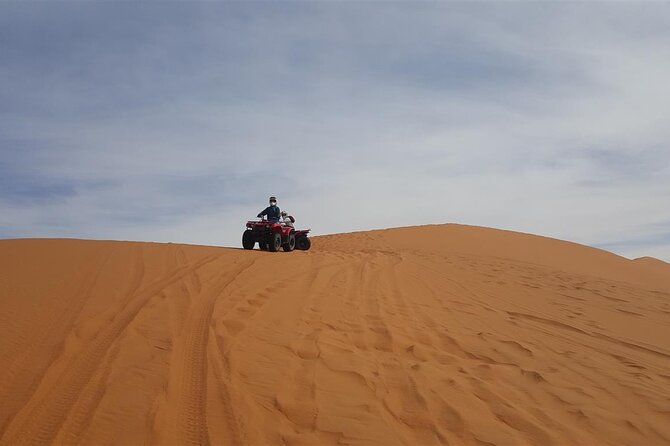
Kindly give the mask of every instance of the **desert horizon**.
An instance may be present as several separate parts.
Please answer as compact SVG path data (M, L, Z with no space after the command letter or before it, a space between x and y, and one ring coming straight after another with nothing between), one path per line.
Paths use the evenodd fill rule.
M303 444L668 444L670 404L670 264L651 258L631 260L595 248L539 236L487 228L450 224L398 228L314 237L312 250L276 253L180 244L45 239L0 240L0 359L0 444Z
M454 226L477 229L484 229L531 236L573 244L603 251L624 259L648 263L651 268L655 265L662 268L666 265L670 265L670 262L656 256L643 254L631 257L608 249L546 235L504 228L461 223L427 223L420 225L406 225L380 228L360 229L331 233L310 235L310 238L324 238L336 236L356 235L362 233L374 233L382 231L417 228L430 228L438 226ZM200 243L193 243L177 241L144 240L128 238L94 238L39 236L37 237L10 237L0 238L0 241L56 240L86 241L97 242L119 242L151 244L169 244L199 247L229 249L245 249L240 245L223 245Z

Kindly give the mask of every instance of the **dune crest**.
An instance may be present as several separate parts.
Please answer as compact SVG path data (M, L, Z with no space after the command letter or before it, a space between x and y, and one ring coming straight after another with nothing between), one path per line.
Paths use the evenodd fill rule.
M437 225L315 237L311 252L273 253L237 249L168 244L67 240L0 240L0 444L380 444L670 444L670 277L661 261L630 260L593 248L532 235L457 225Z
M662 274L666 277L670 277L670 263L665 262L659 259L652 257L642 257L634 259L634 263L635 262L647 268L652 271L654 271L658 274Z

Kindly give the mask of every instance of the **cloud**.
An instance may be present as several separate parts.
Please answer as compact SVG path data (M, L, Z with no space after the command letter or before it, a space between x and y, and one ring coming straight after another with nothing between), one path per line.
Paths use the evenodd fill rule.
M511 3L503 4L288 3L280 4L161 3L1 4L0 38L3 42L0 95L0 140L2 180L0 233L6 236L62 236L139 239L237 245L244 220L255 215L271 194L318 233L451 221L516 229L612 248L625 255L666 241L648 225L666 223L670 189L670 130L664 123L670 96L667 15L664 5ZM670 248L659 254L670 258Z

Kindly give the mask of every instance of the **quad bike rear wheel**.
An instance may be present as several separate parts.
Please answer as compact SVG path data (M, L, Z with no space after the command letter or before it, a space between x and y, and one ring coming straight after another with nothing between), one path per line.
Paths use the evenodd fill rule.
M311 246L311 240L306 236L304 235L300 235L296 240L296 248L302 250L309 250Z
M281 236L282 235L278 233L274 233L270 235L269 246L269 250L272 252L277 252L280 248L282 244Z
M261 250L266 251L268 250L268 243L262 240L258 242L260 251Z
M288 241L282 245L284 251L286 252L290 252L294 250L295 249L296 241L295 236L292 232L288 237Z
M243 232L242 242L243 248L247 250L250 250L254 248L255 242L252 231L251 230L247 230Z

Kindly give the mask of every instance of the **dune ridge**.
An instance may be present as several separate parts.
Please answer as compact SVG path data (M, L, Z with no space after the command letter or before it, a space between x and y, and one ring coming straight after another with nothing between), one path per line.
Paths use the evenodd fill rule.
M630 260L593 248L532 235L462 225L433 225L317 237L310 252L277 253L177 244L42 239L0 240L0 445L8 444L474 444L670 444L670 275L661 261Z

